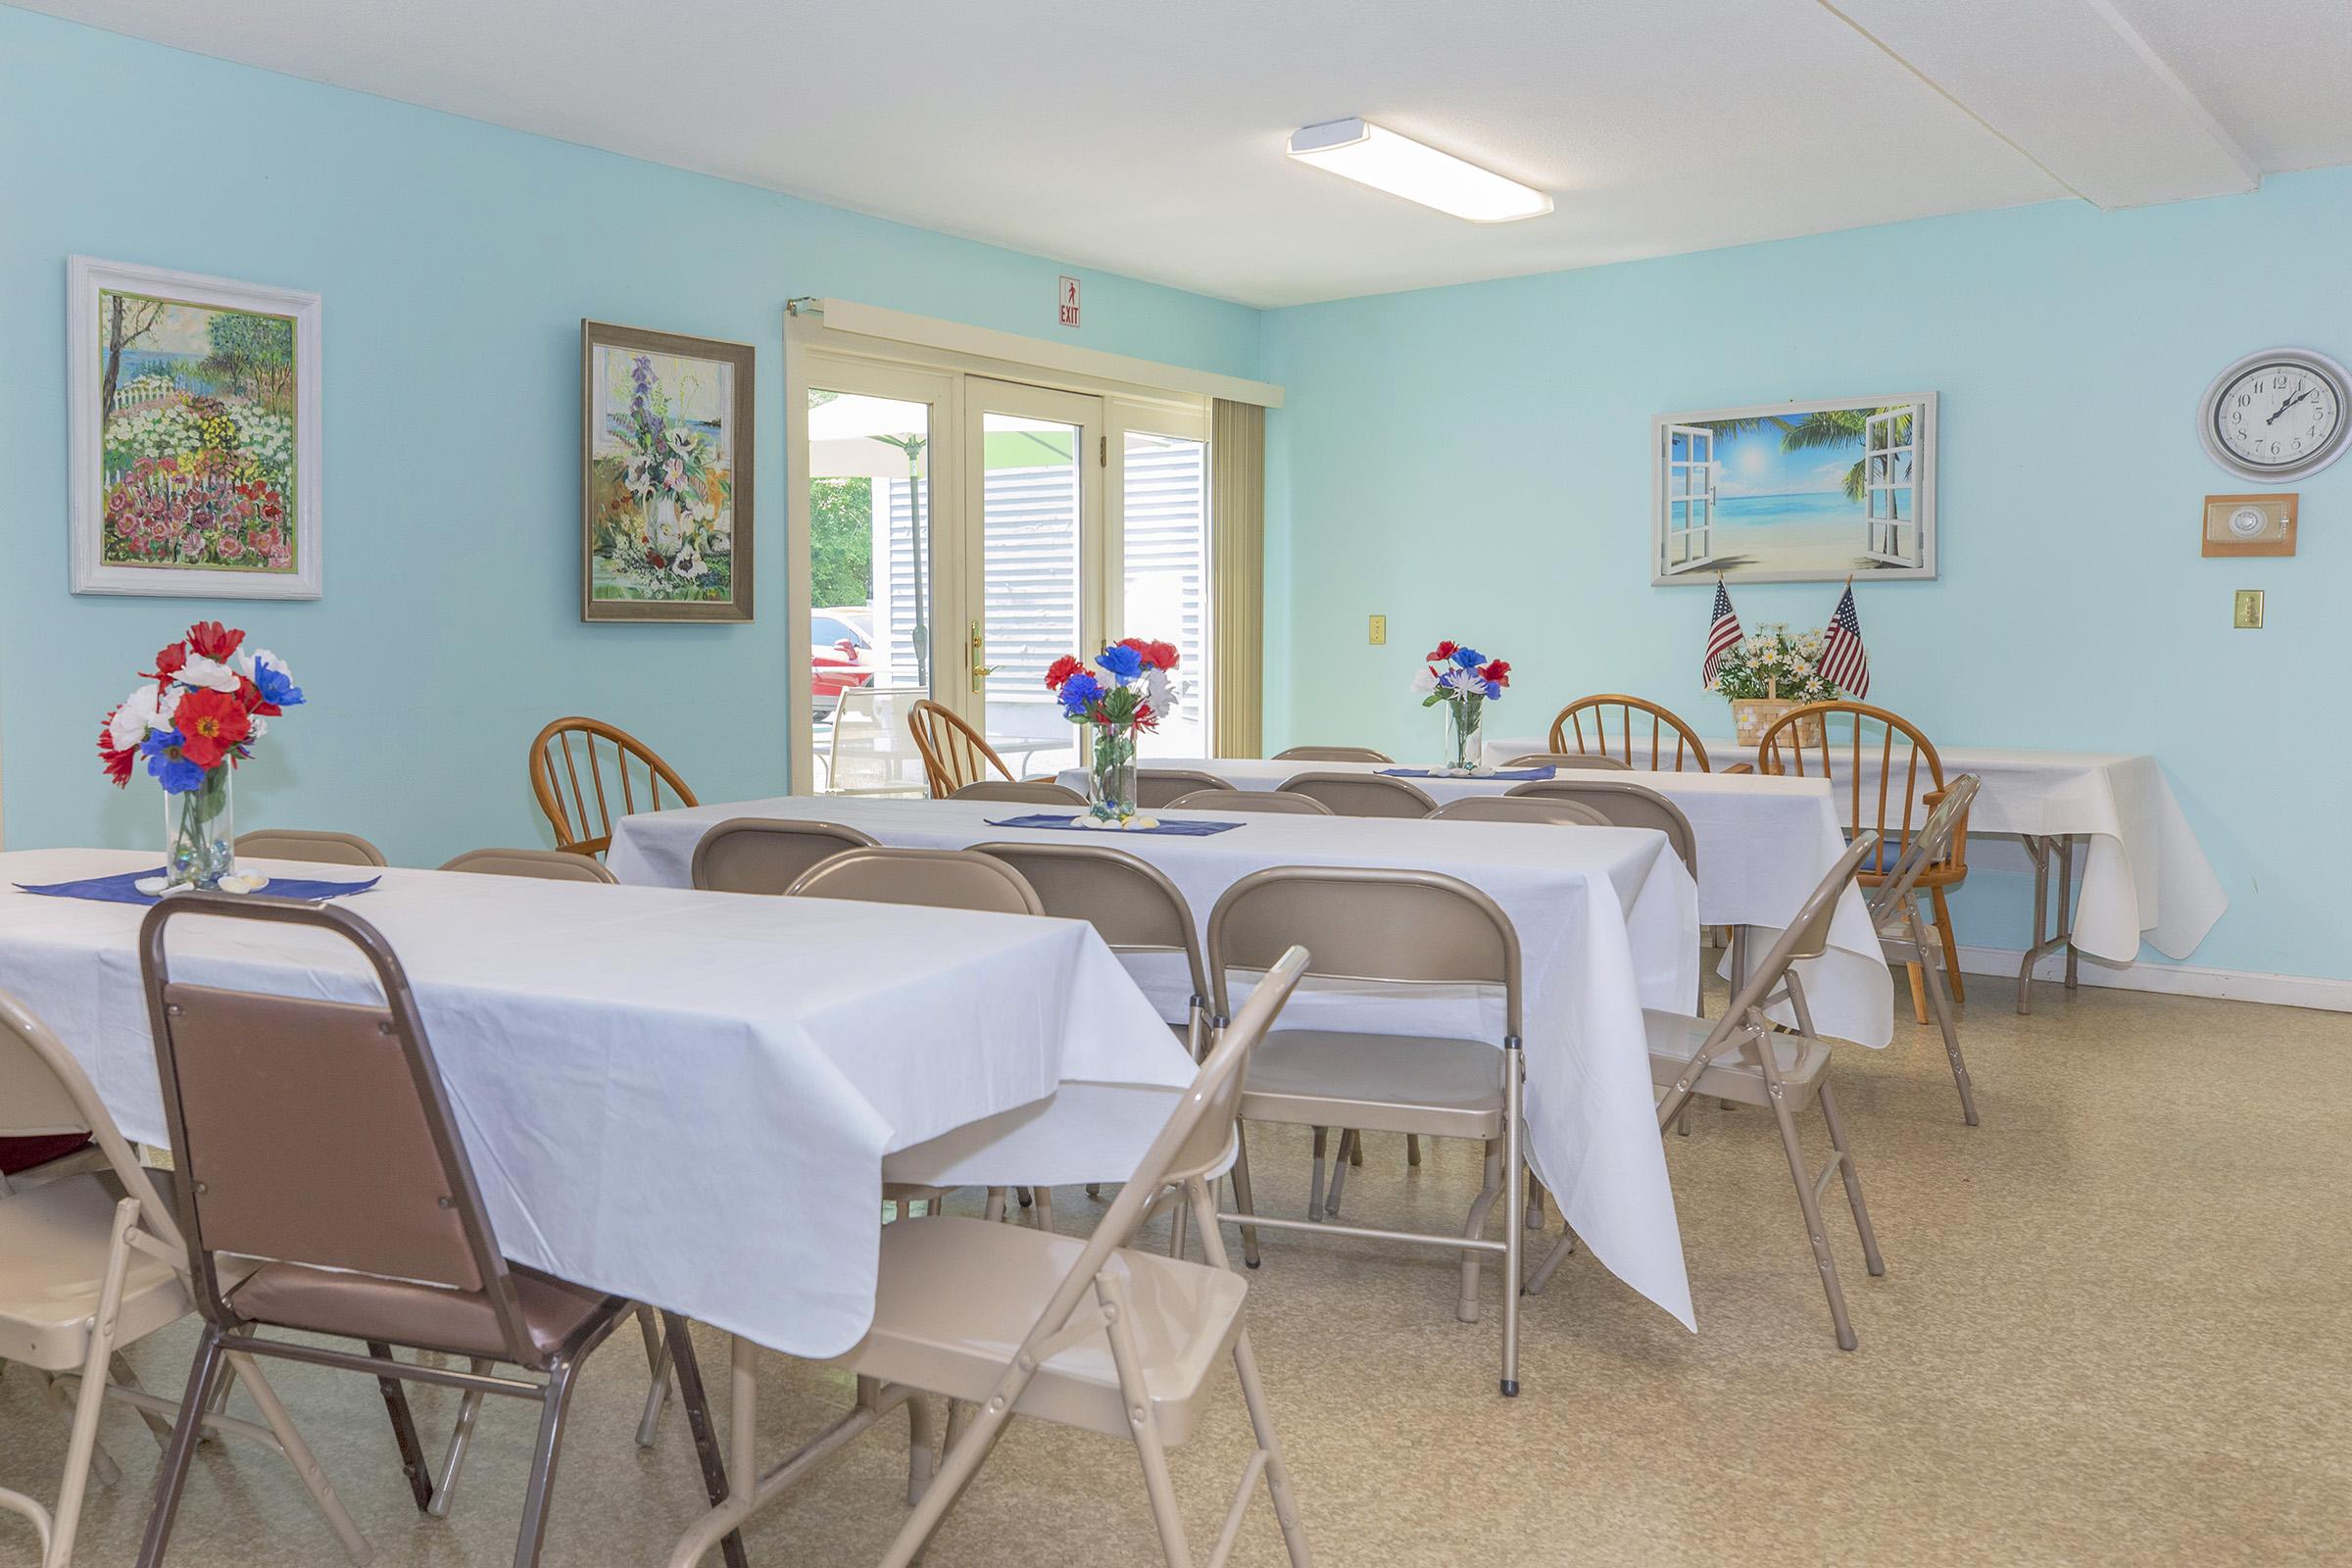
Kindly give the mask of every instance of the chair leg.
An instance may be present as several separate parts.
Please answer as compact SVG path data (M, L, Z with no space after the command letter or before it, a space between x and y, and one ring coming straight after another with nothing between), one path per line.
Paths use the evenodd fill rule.
M145 1392L134 1371L121 1351L117 1350L111 1359L111 1380L119 1387L137 1393ZM150 1430L160 1448L168 1446L172 1428L172 1423L151 1411L141 1409L137 1412Z
M1514 1043L1505 1049L1504 1224L1505 1250L1501 1284L1503 1300L1501 1393L1507 1398L1520 1393L1519 1365L1520 1297L1523 1287L1524 1204L1528 1175L1524 1162L1522 1108L1524 1087L1521 1052Z
M1233 1354L1245 1403L1259 1449L1265 1454L1264 1482L1281 1526L1291 1568L1309 1568L1310 1558L1303 1524L1298 1509L1286 1462L1275 1430L1246 1323L1237 1334ZM1210 1265L1222 1269L1230 1266L1216 1223L1215 1209L1204 1185L1194 1189L1193 1201L1203 1237L1203 1250Z
M1315 1127L1312 1132L1310 1191L1306 1217L1310 1220L1319 1220L1322 1213L1327 1128Z
M424 1460L415 1422L403 1384L397 1377L378 1377L379 1389L385 1401L403 1469L408 1478L417 1510L429 1513L433 1493L432 1478ZM369 1341L367 1348L377 1360L390 1361L395 1358L387 1342Z
M1343 1130L1332 1163L1332 1175L1322 1217L1335 1219L1340 1211L1345 1175L1351 1166L1360 1163L1360 1131L1353 1129Z
M1857 1167L1852 1156L1831 1086L1825 1080L1820 1087L1819 1102L1839 1168L1851 1211L1864 1251L1867 1272L1874 1277L1886 1274L1885 1263L1867 1211Z
M1246 1214L1254 1214L1253 1199L1250 1188L1246 1131L1237 1120L1236 1127L1236 1159L1229 1174L1233 1187L1237 1211ZM1249 1268L1257 1269L1261 1263L1256 1227L1245 1225L1241 1229L1245 1263ZM1213 1233L1214 1227L1212 1222L1207 1228Z
M439 1479L426 1511L432 1518L448 1518L454 1495L454 1487L463 1465L485 1395L479 1390L466 1390L462 1395L459 1412ZM490 1360L476 1357L469 1360L469 1370L478 1375L488 1373L493 1364Z
M1930 1021L1930 1015L1921 963L1915 961L1906 964L1906 973L1917 1025L1924 1026Z
M156 1487L138 1560L138 1568L160 1568L167 1549L205 1410L221 1369L220 1330L208 1323L201 1333L173 1436L161 1460Z
M122 1479L120 1467L101 1442L93 1442L91 1456L92 1467L102 1486L110 1490L120 1486ZM75 1400L68 1397L55 1375L42 1374L44 1397L64 1415L70 1432L76 1408Z
M1531 1170L1525 1177L1527 1191L1525 1227L1529 1232L1539 1233L1544 1229L1546 1191Z
M1483 1235L1489 1215L1507 1178L1504 1165L1504 1140L1496 1139L1486 1142L1485 1184L1470 1208L1463 1234L1467 1239L1475 1239ZM1456 1318L1463 1322L1479 1321L1479 1287L1482 1253L1465 1250L1460 1268L1460 1284Z
M94 1448L120 1319L121 1299L130 1259L129 1236L138 1214L137 1201L126 1199L117 1205L107 1266L103 1275L75 1402L63 1481L52 1519L48 1562L62 1565L71 1561Z
M514 1559L515 1568L537 1568L545 1533L550 1496L559 1458L564 1426L577 1366L570 1362L557 1362L550 1370L548 1383L542 1394L542 1410Z
M730 1494L729 1480L708 1403L707 1394L686 1319L676 1313L664 1312L664 1346L678 1381L679 1395L704 1476L707 1495L713 1506L726 1501ZM723 1539L722 1547L728 1568L748 1568L748 1558L739 1529Z
M1941 1032L1949 1063L1961 1102L1966 1125L1979 1126L1979 1117L1973 1095L1973 1085L1960 1046L1954 1021L1939 979L1931 975L1930 1001L1936 1020ZM1914 940L1924 957L1927 952L1915 911L1911 917ZM1949 971L1951 979L1957 981L1956 971Z
M1352 1166L1361 1167L1364 1161L1360 1130L1350 1129L1348 1133L1348 1161Z
M1406 1138L1406 1160L1408 1167L1417 1168L1422 1164L1420 1139L1418 1134L1407 1133Z
M659 1419L669 1396L670 1381L662 1329L653 1307L640 1303L636 1312L648 1359L651 1383L636 1436L639 1447L651 1448L656 1445Z
M1143 1376L1141 1355L1135 1340L1132 1314L1117 1282L1105 1275L1098 1284L1098 1293L1108 1320L1106 1328L1112 1358L1130 1416L1130 1427L1167 1568L1192 1568L1193 1560L1163 1444L1152 1412L1151 1395Z
M1540 1295L1555 1271L1575 1250L1576 1240L1574 1231L1566 1226L1563 1213L1563 1234L1529 1279L1525 1293L1531 1296Z
M1168 1255L1179 1260L1185 1257L1187 1245L1187 1230L1190 1211L1186 1204L1179 1202L1172 1205L1169 1221L1170 1242Z
M1039 1186L1031 1190L1033 1195L1032 1220L1038 1230L1050 1232L1054 1229L1054 1217L1052 1192L1050 1187Z
M342 1543L355 1568L363 1568L374 1559L372 1551L276 1395L253 1357L240 1353L227 1355L221 1382L225 1384L232 1375L241 1380L284 1455Z
M1839 1348L1852 1351L1857 1343L1851 1324L1803 1153L1786 1100L1776 1084L1771 1098L1811 1248L1831 1311Z
M1004 1219L1006 1205L1005 1190L1001 1187L988 1188L983 1218L991 1222L1000 1222Z
M1955 931L1943 887L1930 889L1936 923L1941 938L1952 1001L1955 1005L1965 1005L1965 985L1958 956Z

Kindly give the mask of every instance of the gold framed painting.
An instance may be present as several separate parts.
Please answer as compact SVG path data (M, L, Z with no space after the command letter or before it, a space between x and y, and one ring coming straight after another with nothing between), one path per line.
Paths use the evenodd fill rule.
M753 619L754 346L584 320L581 326L583 421L582 475L582 619L588 621L748 621Z

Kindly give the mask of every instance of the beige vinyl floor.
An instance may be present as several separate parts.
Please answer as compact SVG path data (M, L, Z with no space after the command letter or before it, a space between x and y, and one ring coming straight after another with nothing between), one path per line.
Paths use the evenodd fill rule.
M1318 1561L1327 1564L2281 1564L2352 1562L2352 1016L2046 986L2030 1020L2009 1012L2006 987L1984 978L1963 1023L1984 1125L1966 1129L1935 1036L1902 1020L1890 1051L1841 1050L1836 1071L1889 1272L1870 1280L1840 1206L1829 1210L1861 1348L1837 1350L1770 1120L1707 1105L1669 1150L1701 1332L1692 1337L1580 1253L1526 1310L1522 1397L1497 1397L1494 1272L1483 1324L1454 1321L1454 1267L1443 1256L1323 1237L1268 1236L1265 1267L1250 1278L1250 1319ZM287 1367L276 1381L386 1566L507 1563L531 1431L528 1409L492 1402L449 1522L422 1520L409 1501L374 1388L340 1374ZM951 1519L928 1559L939 1566L1157 1563L1132 1450L1123 1444L1032 1424L1015 1427ZM674 1403L651 1451L631 1441L647 1371L633 1333L623 1332L590 1364L563 1455L546 1564L658 1564L701 1501L699 1471ZM192 1568L312 1568L344 1560L290 1475L269 1454L219 1444L196 1463L171 1561ZM852 1565L875 1561L903 1518L903 1426L894 1420L760 1520L747 1538L757 1565ZM1349 1215L1398 1226L1456 1223L1477 1183L1474 1151L1448 1144L1408 1176L1399 1139L1374 1139L1349 1190ZM91 1496L79 1562L132 1562L158 1451L135 1418L113 1411L105 1434L126 1479ZM21 1368L0 1379L0 1484L51 1494L65 1425ZM1202 1551L1248 1446L1231 1379L1175 1467ZM770 1356L763 1371L762 1423L779 1451L844 1402L842 1379ZM1304 1134L1261 1131L1252 1141L1262 1204L1294 1211L1304 1200ZM177 1388L194 1335L183 1325L131 1352L149 1386ZM1281 1541L1261 1498L1234 1562L1280 1564ZM0 1565L31 1561L31 1534L0 1514ZM445 1432L453 1396L426 1391L416 1397L429 1446ZM1056 1195L1063 1227L1091 1224L1096 1206L1071 1188ZM724 1413L724 1344L706 1334L701 1355Z

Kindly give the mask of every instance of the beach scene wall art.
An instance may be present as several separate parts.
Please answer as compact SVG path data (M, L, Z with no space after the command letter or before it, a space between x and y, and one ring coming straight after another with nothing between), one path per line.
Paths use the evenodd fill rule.
M1838 581L1849 576L1886 580L1936 576L1936 393L1773 405L1660 416L1652 420L1653 499L1651 579L1654 584L1731 579L1757 582Z
M754 349L745 345L583 321L582 615L585 620L749 620L753 618L752 486Z
M321 590L319 496L321 309L315 294L76 257L69 262L69 306L74 592L243 598L316 598Z

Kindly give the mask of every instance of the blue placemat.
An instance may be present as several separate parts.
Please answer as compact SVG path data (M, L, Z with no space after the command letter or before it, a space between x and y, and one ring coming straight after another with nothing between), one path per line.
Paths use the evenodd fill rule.
M160 903L160 896L140 892L134 884L143 879L165 874L161 865L151 869L44 885L16 884L19 890L31 894L102 902L147 906ZM361 882L334 882L273 876L257 894L262 897L313 901L367 892L376 886L381 878L370 878Z
M1158 834L1180 836L1208 836L1242 827L1242 822L1176 819L1163 819L1149 827L1118 829L1080 828L1077 817L1054 814L1032 814L1002 820L989 820L986 825L1008 828L1054 829L1099 833L1110 840L1128 834Z
M1467 775L1428 768L1391 767L1378 769L1384 775L1410 778L1458 778L1514 782L1550 780L1556 776L1557 768L1551 764L1534 767L1514 769L1483 770Z

